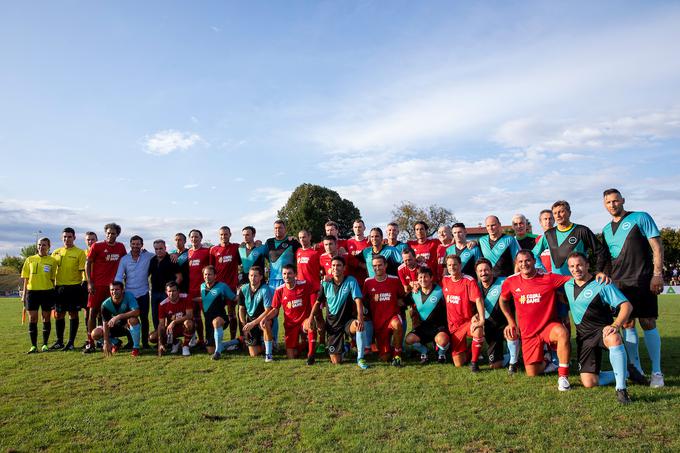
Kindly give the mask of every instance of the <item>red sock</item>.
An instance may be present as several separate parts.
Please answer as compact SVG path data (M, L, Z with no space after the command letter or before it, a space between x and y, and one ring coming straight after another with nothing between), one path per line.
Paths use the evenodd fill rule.
M563 377L568 377L569 375L569 365L560 363L558 367L558 376Z
M308 357L310 356L314 356L315 352L316 342L316 332L312 329L311 329L307 332L308 344Z
M193 333L189 334L188 334L185 332L183 336L183 346L188 346L190 342L192 337L193 337Z
M472 354L472 362L477 362L479 358L481 352L484 339L482 338L473 338L472 345L471 344Z

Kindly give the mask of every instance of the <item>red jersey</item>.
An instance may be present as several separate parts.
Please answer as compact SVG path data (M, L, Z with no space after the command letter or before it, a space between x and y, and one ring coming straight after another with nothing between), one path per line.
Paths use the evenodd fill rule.
M392 318L400 314L401 310L398 300L405 297L404 289L397 277L388 275L384 281L378 281L375 277L367 278L364 283L362 292L364 296L364 300L368 306L375 330L385 329Z
M91 282L96 286L107 286L114 281L120 260L123 256L127 254L124 244L116 241L112 246L105 241L101 241L95 243L90 250L87 259L92 263Z
M548 247L540 254L540 258L541 262L546 270L549 272L553 271L552 270L552 266L549 247ZM542 235L541 237L540 235L536 237L536 243L538 244L540 242Z
M210 248L202 247L196 250L190 249L188 251L189 281L188 290L189 294L196 296L200 295L200 287L204 280L203 278L202 271L204 267L210 264Z
M241 262L239 252L239 244L230 243L225 246L217 245L210 248L209 264L214 265L216 272L216 280L225 283L235 294L238 284L238 267Z
M503 283L501 289L501 297L506 300L514 299L517 318L521 335L527 337L534 336L550 322L558 321L555 298L555 291L572 277L548 273L538 272L533 278L524 278L519 274L515 274L507 278Z
M348 246L347 244L347 240L345 239L337 239L336 244L337 242L337 249L344 248L346 251ZM322 254L326 251L324 247L323 242L318 242L314 247L315 250Z
M320 271L319 252L312 248L305 249L299 248L296 252L297 276L299 280L309 283L313 291L318 292L320 288Z
M324 275L332 276L331 269L331 264L333 256L328 253L324 253L319 256L319 261L320 265L324 272ZM358 262L356 258L346 253L346 254L339 255L345 259L346 263L345 275L352 275L353 270L358 266Z
M166 319L171 320L183 317L188 309L193 309L193 305L190 301L187 294L180 292L179 299L176 303L171 302L169 298L164 299L160 304L158 315L159 319Z
M470 321L477 312L475 302L481 295L479 288L475 279L467 275L463 274L460 280L454 281L452 276L447 276L442 279L442 288L445 298L449 331L453 332L459 327Z
M437 249L437 266L440 278L446 274L446 266L445 259L447 255L447 248L456 243L452 242L448 245L444 245L440 242Z
M311 286L308 282L296 281L294 288L290 289L284 284L276 289L272 301L272 308L283 308L284 318L284 325L297 325L303 322L310 315L312 306L316 301L316 295Z
M398 276L400 280L402 285L410 290L412 280L417 282L417 276L418 268L417 266L413 269L408 268L403 262L398 268Z
M435 274L435 280L438 280L438 272L439 272L437 263L438 249L440 244L440 241L436 239L427 239L425 243L421 244L416 241L408 241L408 246L412 248L415 252L417 260L421 266L428 266Z
M355 255L361 252L364 248L370 247L370 243L367 237L361 241L351 238L346 241L347 245L346 249L349 254Z

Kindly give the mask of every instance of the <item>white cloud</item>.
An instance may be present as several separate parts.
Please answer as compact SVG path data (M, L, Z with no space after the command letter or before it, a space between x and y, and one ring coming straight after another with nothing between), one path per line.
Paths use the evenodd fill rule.
M170 129L157 132L151 136L145 137L144 144L145 152L154 155L166 155L178 150L187 150L196 145L201 143L205 143L201 136L195 133L185 132Z
M199 184L193 183L191 184L186 184L182 187L185 189L193 189L199 187Z
M254 190L248 200L252 206L266 206L263 208L243 215L239 220L244 224L252 225L257 229L259 238L263 238L273 232L273 221L276 219L278 210L283 207L292 193L292 190L288 190L275 187L263 187Z

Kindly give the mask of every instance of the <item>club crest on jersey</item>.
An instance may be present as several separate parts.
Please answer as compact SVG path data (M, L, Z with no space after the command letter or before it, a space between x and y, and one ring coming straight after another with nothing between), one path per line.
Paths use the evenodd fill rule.
M336 348L334 347L336 346L331 345L329 346L328 347L328 351L331 353L335 353Z
M584 291L583 294L585 298L590 298L594 295L593 294L592 290L588 289Z
M631 228L632 224L629 222L624 222L621 226L621 228L625 231L629 230Z
M286 248L288 247L288 243L282 243L281 246L282 248Z
M493 288L488 294L493 297L497 296L499 293L499 289L497 288Z
M497 244L497 247L501 250L505 249L506 246L505 243L502 242Z
M568 243L571 245L575 245L577 242L577 238L575 237L571 237L568 239Z

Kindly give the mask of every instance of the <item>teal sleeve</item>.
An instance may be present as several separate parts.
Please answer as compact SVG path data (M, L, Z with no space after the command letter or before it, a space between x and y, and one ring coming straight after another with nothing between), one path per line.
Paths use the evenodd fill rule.
M639 227L647 239L658 237L661 235L654 221L650 215L646 213L641 213L638 222Z
M352 279L351 284L351 292L353 299L361 298L363 297L357 281L355 280L357 279Z
M608 284L603 287L600 293L601 297L606 303L615 308L627 301L626 297L623 294L616 286L612 284Z

